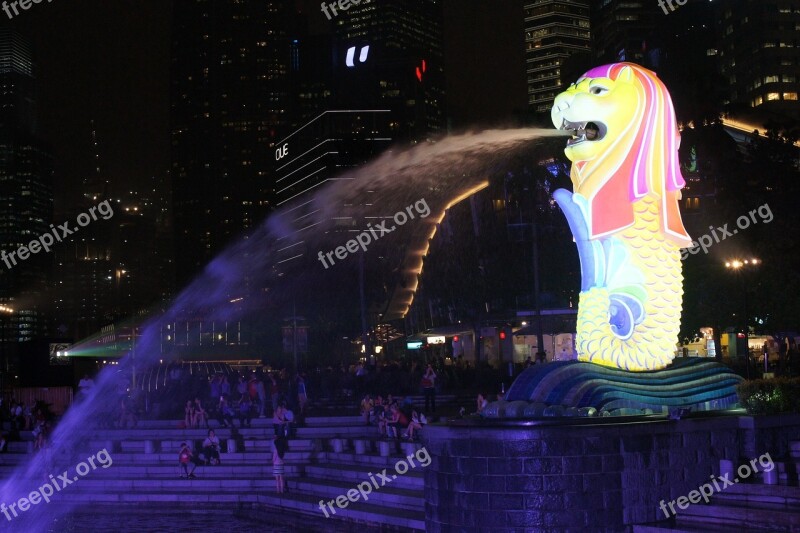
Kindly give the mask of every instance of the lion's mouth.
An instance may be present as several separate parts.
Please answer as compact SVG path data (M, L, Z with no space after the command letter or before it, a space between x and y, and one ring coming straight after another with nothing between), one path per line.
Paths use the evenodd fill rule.
M576 122L572 122L565 119L564 118L560 129L574 132L571 137L567 142L567 146L573 146L585 142L594 142L603 139L606 133L606 126L601 122L594 121Z

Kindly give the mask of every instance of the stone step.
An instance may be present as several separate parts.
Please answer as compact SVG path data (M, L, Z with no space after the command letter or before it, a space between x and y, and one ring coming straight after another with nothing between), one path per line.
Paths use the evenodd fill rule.
M788 510L784 507L767 504L760 504L756 507L740 507L735 505L715 504L708 505L698 504L690 505L686 510L680 510L676 517L676 525L680 527L712 524L719 527L726 526L738 531L795 531L800 529L800 514L795 510Z
M398 460L407 458L405 454L401 452L394 452L388 457L384 457L375 452L364 454L356 454L351 451L338 453L328 451L323 453L319 454L319 464L334 463L360 465L369 467L392 468ZM419 463L415 459L415 464Z
M424 512L392 508L368 501L364 502L359 501L355 503L349 503L346 508L340 509L334 505L335 514L331 514L330 509L327 510L331 518L341 518L374 524L378 523L399 528L405 531L425 531L425 525ZM313 516L317 518L325 516L320 507L320 498L310 495L291 492L287 494L258 494L259 503L290 510L296 512ZM355 526L350 530L358 530Z
M634 525L632 529L632 533L731 533L731 527L719 527L712 524L703 524L696 526L682 526L684 527L672 526L644 525Z
M373 491L367 495L368 502L372 504L381 504L399 509L407 509L413 511L424 511L424 491L420 488L413 490L394 487L391 483L381 486L381 481L376 478L378 489L371 485ZM357 483L365 481L369 483L369 478L365 477L354 483L315 478L287 479L287 483L290 488L304 494L316 496L327 501L334 500L341 495L347 495L348 491L354 489L358 492ZM359 494L360 502L364 499Z
M154 466L120 466L115 464L112 468L105 469L101 468L92 471L91 476L97 478L151 479L149 478L170 479L175 477L184 470L176 463L172 465ZM272 463L263 465L246 463L234 465L226 463L219 465L199 465L195 471L198 476L202 473L202 478L217 478L229 479L272 477ZM286 475L299 476L306 470L302 464L295 464L285 463Z
M20 464L29 460L33 455L28 453L18 452L13 453L8 453L0 454L0 465L5 464Z
M117 452L110 454L115 466L118 464L131 465L154 466L177 464L178 456L177 451L174 453L156 453L152 454ZM221 453L220 456L223 463L233 461L252 464L260 463L263 464L272 464L272 452L267 452L253 451L255 452L235 453ZM288 451L285 456L286 462L298 462L307 461L318 456L313 452L298 452ZM77 454L77 457L88 457L92 453Z
M33 440L29 441L12 441L7 443L7 454L20 453L28 453L29 449L33 444Z
M88 503L110 503L114 502L127 503L169 502L185 504L190 503L196 504L205 503L231 503L236 504L257 503L259 499L257 492L221 493L213 490L209 491L197 490L201 485L196 485L200 480L187 480L182 480L186 485L186 490L178 491L174 490L169 493L146 491L111 493L107 493L99 491L82 491L77 483L67 491L59 492L56 500L60 503L70 503L86 505ZM273 487L269 490L274 491L274 480Z
M361 421L360 416L330 416L322 417L310 416L305 418L305 425L308 427L327 427L353 424L357 424ZM179 427L183 422L183 420L173 419L168 420L139 420L135 429L164 429L187 430ZM272 416L265 418L256 418L252 419L251 424L254 428L272 428ZM210 421L213 429L218 423L213 417ZM237 427L238 427L238 419L235 419ZM123 430L113 430L116 431L125 431Z
M91 432L88 437L90 440L99 441L111 440L116 441L171 440L185 439L190 440L202 440L206 438L208 431L203 429L106 429ZM363 422L357 425L341 425L326 427L300 427L294 428L294 437L299 438L333 438L338 436L345 437L376 437L378 432L376 426L367 426ZM271 424L268 428L236 428L236 432L243 438L274 438L274 430ZM221 428L213 428L220 440L232 438L231 429Z
M142 490L151 491L160 491L172 493L190 490L202 490L222 492L240 492L248 490L268 490L274 486L274 476L248 479L234 478L221 479L204 476L204 472L198 468L195 472L196 479L181 479L177 469L175 470L174 475L167 479L160 479L151 477L136 479L97 479L88 475L74 484L83 492L126 492Z
M82 483L71 486L69 491L60 492L51 500L60 504L70 503L85 505L90 502L97 505L118 503L199 505L197 504L248 504L257 503L269 506L282 508L318 518L324 516L319 506L320 496L296 491L307 489L306 484L289 482L289 492L281 495L275 493L274 480L265 480L263 485L249 492L228 492L201 478L192 480L175 480L176 485L167 493L150 490L133 492L125 491L110 491L105 487L98 488L86 483L87 479L81 479ZM421 507L413 509L398 507L397 502L385 497L381 498L389 502L389 506L379 500L375 491L367 502L349 503L347 508L340 509L334 505L336 513L331 515L332 519L341 518L374 524L379 523L411 531L424 531L424 512ZM388 491L384 491L387 496L392 496ZM337 493L332 499L342 493Z
M712 496L712 501L732 505L757 508L763 504L777 505L800 511L800 487L777 485L767 485L751 483L739 483L728 487Z
M369 480L369 474L373 474L379 485L383 482L375 475L386 467L387 473L395 471L393 462L382 467L384 468L373 468L360 465L340 464L328 464L306 465L305 470L306 477L331 481L345 481L353 485ZM424 472L412 469L402 476L398 475L388 486L421 491L424 487Z
M154 440L153 444L159 452L179 451L182 443L186 442L190 444L193 449L200 451L204 438L193 439L189 438L170 440ZM266 438L247 438L240 442L246 450L271 451L275 440L271 437ZM150 439L130 440L119 441L119 448L122 452L139 453L145 453L145 441ZM317 445L313 439L290 439L288 442L290 451L313 451ZM89 448L97 450L107 448L108 442L104 440L90 440ZM220 446L223 453L227 448L227 439L220 438Z

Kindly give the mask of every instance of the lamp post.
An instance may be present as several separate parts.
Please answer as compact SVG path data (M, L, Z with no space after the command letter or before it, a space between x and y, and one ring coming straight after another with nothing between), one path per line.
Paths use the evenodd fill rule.
M8 317L14 312L12 308L4 305L0 305L0 331L0 341L2 344L2 366L0 374L0 395L4 395L7 384L6 377L8 373L8 369L6 349L6 345L7 341L6 336L6 325Z
M744 276L744 272L748 271L762 263L760 259L754 258L749 259L732 259L725 262L725 267L738 275L742 286L743 298L744 324L744 330L746 365L747 378L750 379L749 347L748 302L748 287Z

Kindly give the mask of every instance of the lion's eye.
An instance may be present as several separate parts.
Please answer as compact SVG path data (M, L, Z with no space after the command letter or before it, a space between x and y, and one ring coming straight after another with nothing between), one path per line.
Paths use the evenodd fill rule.
M591 88L590 89L590 93L594 95L599 95L604 93L608 91L608 89L604 87L600 86L595 86Z

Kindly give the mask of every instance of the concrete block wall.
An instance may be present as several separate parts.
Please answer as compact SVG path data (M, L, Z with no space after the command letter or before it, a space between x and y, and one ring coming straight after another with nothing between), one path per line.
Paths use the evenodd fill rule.
M719 461L726 458L739 465L770 451L775 461L786 451L789 440L800 440L800 415L780 417L725 416L675 421L662 420L633 423L600 421L589 426L560 422L537 426L523 423L482 421L427 426L424 443L434 460L425 472L426 530L430 532L475 531L491 528L494 533L528 528L540 531L624 531L631 525L655 522L666 519L659 506L661 500L670 501L686 495L719 473Z

